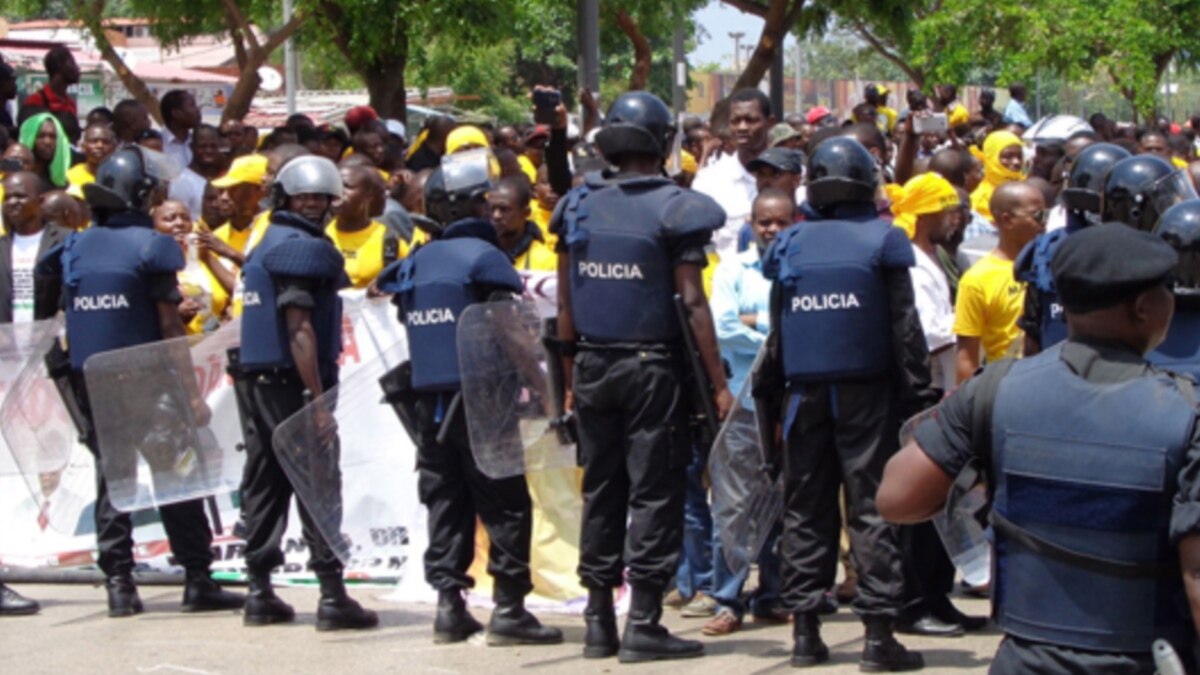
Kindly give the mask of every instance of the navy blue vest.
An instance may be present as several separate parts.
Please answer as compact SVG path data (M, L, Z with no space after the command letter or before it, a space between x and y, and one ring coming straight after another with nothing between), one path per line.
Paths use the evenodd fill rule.
M483 227L495 239L494 226L484 221L470 219L453 223L439 239L421 246L406 259L393 264L379 276L379 287L386 292L395 293L401 321L406 327L412 363L412 386L417 392L453 391L461 385L456 338L459 317L467 306L487 299L483 295L487 289L501 288L516 293L522 292L522 283L510 260L498 247L497 242L479 238L472 228Z
M67 339L72 367L80 371L90 355L162 339L156 303L149 295L149 281L155 275L176 273L186 265L179 244L170 237L155 231L150 216L137 212L125 212L111 216L104 224L68 236L61 246L48 251L41 264L42 270L51 271L61 270L64 286Z
M999 386L993 418L993 469L996 512L1024 530L1080 554L1128 563L1161 564L1177 560L1177 551L1169 543L1168 529L1177 479L1190 443L1196 411L1193 396L1165 372L1120 383L1093 384L1075 374L1061 358L1062 344L1017 363ZM1032 640L1099 651L1148 652L1154 638L1187 636L1192 630L1180 575L1131 580L1088 570L1037 554L996 530L994 598L999 625L1007 633Z
M1029 283L1028 292L1038 293L1039 316L1037 318L1041 334L1040 346L1044 350L1065 340L1068 334L1065 316L1055 288L1051 268L1051 262L1057 249L1069 234L1070 230L1062 228L1038 236L1023 249L1015 264L1017 279Z
M240 354L242 368L250 372L294 367L284 313L277 305L277 283L284 278L296 278L312 281L315 305L312 309L311 321L317 337L318 362L323 383L328 386L337 380L337 362L342 350L342 301L336 291L349 285L341 255L319 229L298 215L276 210L262 239L249 255L243 268L244 300Z
M876 218L872 206L860 216L841 219L802 221L781 233L769 250L763 274L778 283L781 301L779 322L784 372L789 381L798 382L887 376L894 365L889 297L883 274L885 268L910 267L916 263L913 251L902 230Z
M579 336L594 343L630 342L657 343L673 341L680 335L672 300L675 290L673 262L668 249L668 239L716 229L724 223L724 211L706 196L678 187L666 177L639 177L607 182L597 173L588 176L588 182L568 193L562 216L563 230L569 254L569 278L573 319Z
M1166 337L1163 343L1145 357L1153 364L1161 368L1188 375L1200 380L1200 310L1193 308L1184 309L1177 307Z

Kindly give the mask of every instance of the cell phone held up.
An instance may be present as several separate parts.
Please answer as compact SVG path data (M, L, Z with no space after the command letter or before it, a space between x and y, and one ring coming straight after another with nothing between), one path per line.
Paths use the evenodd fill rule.
M913 133L920 134L945 133L948 129L947 115L944 113L931 113L927 114L916 114L913 120Z
M554 125L555 121L555 112L558 106L561 102L561 94L558 90L548 89L537 89L533 91L534 113L534 120L536 124Z

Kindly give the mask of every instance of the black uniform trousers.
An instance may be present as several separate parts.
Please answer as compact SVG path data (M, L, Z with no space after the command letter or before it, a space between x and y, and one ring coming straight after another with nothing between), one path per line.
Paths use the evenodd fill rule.
M616 588L622 584L624 568L628 567L628 582L635 587L659 594L666 588L675 570L682 541L687 466L691 457L691 437L687 422L687 407L680 388L678 357L665 350L601 349L582 347L575 358L574 387L580 458L583 469L583 513L579 573L582 585L590 589Z
M893 382L886 380L863 382L814 383L792 388L787 405L794 405L793 396L800 400L786 438L784 531L780 541L784 605L792 612L815 612L835 580L840 529L839 488L845 487L852 561L859 575L858 594L853 607L860 616L897 617L904 588L898 529L882 521L874 500L888 459L898 451L898 415Z
M82 411L93 428L84 442L95 459L96 493L94 512L98 554L98 565L107 577L130 575L134 568L133 543L133 526L131 514L117 510L110 499L108 484L101 467L101 454L94 428L94 420L83 376L74 372L71 379ZM213 536L202 500L192 500L159 507L161 521L176 562L190 572L207 573L213 560L212 546ZM146 409L139 409L133 398L122 399L130 404L126 412L129 416L150 414ZM121 475L136 476L136 456L132 451L127 459L134 464L126 471L121 471ZM130 439L128 443L136 445L138 439Z
M952 592L956 570L932 522L926 522L915 525L899 527L904 564L905 586L903 609L904 618L914 621L931 612L940 617L952 604L947 596Z
M444 443L436 442L442 423L439 408L445 413L454 392L439 394L420 394L415 403L418 454L417 458L419 498L428 510L429 545L424 555L425 576L428 583L439 591L473 587L474 581L467 573L474 556L476 519L481 520L489 538L488 571L495 581L494 590L496 599L517 600L533 589L529 562L532 531L532 504L524 475L500 479L490 478L480 471L472 454L465 414L460 407L451 421Z
M272 443L273 434L276 428L305 405L304 387L296 373L262 375L246 374L237 400L246 449L246 460L241 488L242 512L246 527L245 561L250 575L266 575L286 560L280 544L287 527L288 515L294 488L278 461ZM296 500L302 527L302 535L309 548L309 568L317 575L341 576L343 566L319 531L305 504ZM340 475L336 469L338 457L320 457L324 467L321 494L340 496Z

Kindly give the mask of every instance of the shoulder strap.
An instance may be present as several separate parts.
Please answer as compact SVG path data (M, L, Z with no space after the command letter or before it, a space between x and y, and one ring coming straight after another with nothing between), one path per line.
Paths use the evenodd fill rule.
M971 425L972 430L979 435L973 439L978 461L967 465L956 478L952 492L959 491L964 494L980 480L990 468L992 453L992 429L994 408L1001 382L1017 361L1011 358L1005 358L986 367L976 376ZM992 488L989 481L989 502Z

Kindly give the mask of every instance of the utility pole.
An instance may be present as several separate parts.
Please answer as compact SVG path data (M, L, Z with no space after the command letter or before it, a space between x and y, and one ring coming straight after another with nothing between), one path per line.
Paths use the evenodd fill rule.
M685 58L685 44L684 25L682 20L677 20L673 38L674 77L672 106L673 106L677 121L681 120L686 111L687 101L687 94L686 90L687 84L687 66Z
M796 40L796 60L794 78L794 112L798 113L802 112L803 108L802 96L803 94L802 79L802 66L803 54L800 40Z
M769 96L774 115L781 120L784 115L784 46L781 42L775 46L775 51L769 77Z
M728 32L728 36L734 40L734 69L739 75L742 69L740 57L741 53L741 39L745 36L745 32Z
M577 70L578 85L581 89L586 88L598 97L600 88L599 59L599 0L577 0L577 11L578 43L580 47L579 61Z
M293 38L289 37L285 42L284 48L285 52L285 87L286 103L288 114L293 116L297 111L296 93L299 85L299 77L298 56L294 47ZM283 0L284 26L291 21L293 14L293 0Z

